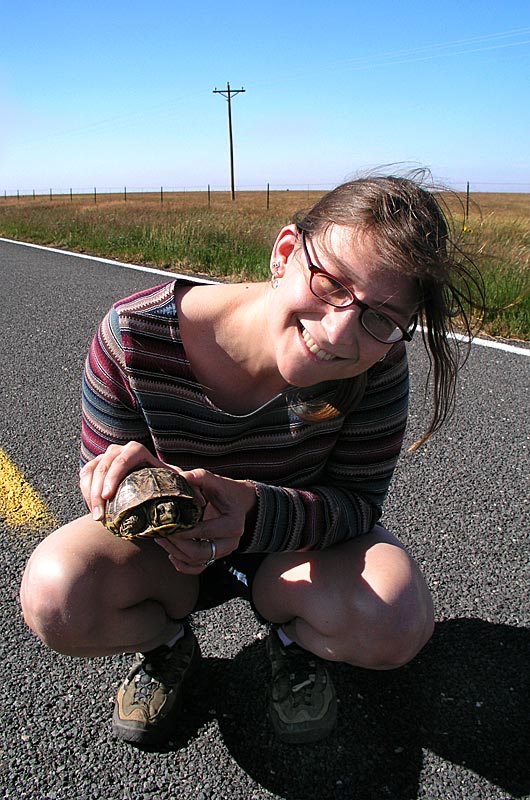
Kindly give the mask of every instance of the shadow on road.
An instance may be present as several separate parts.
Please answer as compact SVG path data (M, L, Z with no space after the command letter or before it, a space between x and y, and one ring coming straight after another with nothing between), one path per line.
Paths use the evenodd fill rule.
M217 718L223 740L235 760L254 780L272 792L290 800L351 797L408 800L417 796L422 766L422 748L433 750L443 759L466 767L517 798L530 793L530 672L528 668L530 630L469 619L457 619L438 623L432 641L410 665L392 672L373 672L333 664L332 669L340 701L338 729L329 739L320 744L289 747L276 742L266 717L268 665L263 642L254 642L231 660L206 658L191 699L187 729L171 749L183 746L206 719Z

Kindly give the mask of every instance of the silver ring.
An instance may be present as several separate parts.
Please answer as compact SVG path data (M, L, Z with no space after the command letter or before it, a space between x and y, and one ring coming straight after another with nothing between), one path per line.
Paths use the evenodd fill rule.
M204 566L207 567L211 565L215 562L216 558L217 549L216 546L215 541L211 540L207 539L209 540L205 540L210 544L211 551L210 558L205 562Z

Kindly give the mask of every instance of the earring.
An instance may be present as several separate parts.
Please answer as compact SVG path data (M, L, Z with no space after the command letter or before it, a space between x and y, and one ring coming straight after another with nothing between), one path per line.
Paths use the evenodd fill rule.
M271 280L271 284L273 289L277 288L279 284L279 278L277 272L281 265L279 261L272 261L271 267L273 274Z

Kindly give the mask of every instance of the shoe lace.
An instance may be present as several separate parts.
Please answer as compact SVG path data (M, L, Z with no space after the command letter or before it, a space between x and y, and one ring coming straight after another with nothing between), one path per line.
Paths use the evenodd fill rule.
M284 657L283 670L284 675L288 680L289 686L295 705L301 705L309 703L317 681L317 664L314 658L306 651L293 644L281 649Z
M145 654L137 653L139 661L138 669L134 678L134 694L135 700L148 700L156 690L159 685L163 685L170 690L178 682L181 665L183 667L181 655L177 647L171 648L163 645Z

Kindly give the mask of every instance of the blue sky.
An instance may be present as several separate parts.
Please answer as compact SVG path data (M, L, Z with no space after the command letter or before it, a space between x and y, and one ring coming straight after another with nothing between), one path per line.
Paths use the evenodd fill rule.
M386 0L288 3L275 0L260 2L93 0L86 2L54 0L0 0L0 192L103 188L225 188L230 187L227 102L212 89L246 89L232 101L236 187L329 187L364 169L398 163L429 166L436 179L461 189L468 180L476 190L530 191L530 5L527 0L447 0L443 3Z

